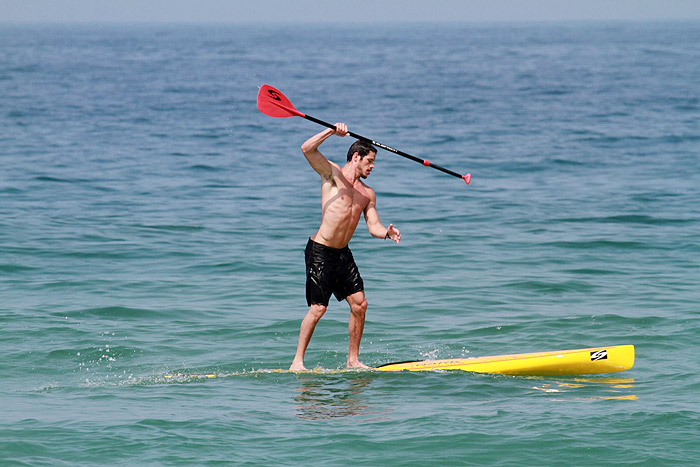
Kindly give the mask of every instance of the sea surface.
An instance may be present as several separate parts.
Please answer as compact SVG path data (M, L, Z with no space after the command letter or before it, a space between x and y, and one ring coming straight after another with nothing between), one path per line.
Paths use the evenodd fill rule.
M0 25L0 465L147 465L696 465L700 458L700 22L601 22L597 23L354 25ZM345 121L351 130L474 178L471 184L382 150L367 183L376 190L381 220L402 230L401 245L371 237L362 220L350 245L364 277L369 307L360 358L371 366L402 360L481 356L634 343L638 356L634 368L622 374L579 377L513 377L455 372L401 373L343 372L347 350L348 306L334 300L319 324L306 354L307 375L270 372L290 365L305 311L303 249L320 222L320 180L298 148L322 127L300 118L273 119L256 110L256 93L263 83L279 88L302 112L330 122ZM332 137L320 148L331 160L342 164L351 138Z

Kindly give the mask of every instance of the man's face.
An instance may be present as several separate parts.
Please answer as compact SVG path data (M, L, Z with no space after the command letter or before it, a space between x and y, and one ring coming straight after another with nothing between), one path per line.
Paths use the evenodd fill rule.
M369 154L359 160L359 165L361 173L360 175L363 179L367 178L373 169L376 156L376 152L370 152Z

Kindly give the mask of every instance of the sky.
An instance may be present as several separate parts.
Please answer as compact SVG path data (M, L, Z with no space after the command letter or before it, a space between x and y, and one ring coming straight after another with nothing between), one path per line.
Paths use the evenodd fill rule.
M585 21L594 20L667 20L700 19L700 0L455 0L232 0L0 0L0 22L106 22L267 23L302 23L349 22L353 23L440 22Z

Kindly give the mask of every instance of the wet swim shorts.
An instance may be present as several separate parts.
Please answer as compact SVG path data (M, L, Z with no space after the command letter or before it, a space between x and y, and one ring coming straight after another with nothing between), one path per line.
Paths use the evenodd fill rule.
M364 285L351 251L347 246L341 249L332 248L318 243L310 239L305 250L306 272L306 296L308 305L317 304L327 306L331 295L333 293L339 302L355 293L364 290Z

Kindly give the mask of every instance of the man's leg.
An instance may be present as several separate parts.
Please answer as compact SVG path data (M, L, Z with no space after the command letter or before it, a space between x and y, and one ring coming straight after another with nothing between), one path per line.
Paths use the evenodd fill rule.
M360 291L347 297L347 301L350 306L351 314L349 321L349 347L347 363L347 368L370 368L366 365L362 364L359 360L359 352L360 342L362 337L365 319L366 310L368 305L366 300L364 291Z
M316 325L322 316L326 313L327 306L314 304L310 306L310 308L302 322L300 332L296 354L290 368L293 371L298 371L307 370L304 366L304 355L313 333Z

